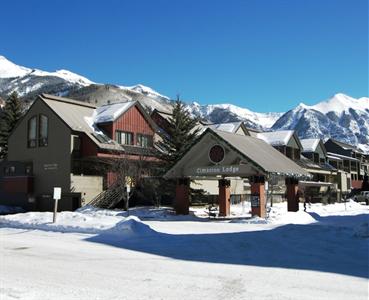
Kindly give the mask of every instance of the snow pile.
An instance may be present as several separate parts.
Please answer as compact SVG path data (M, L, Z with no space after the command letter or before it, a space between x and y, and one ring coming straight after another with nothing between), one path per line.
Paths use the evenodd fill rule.
M92 209L91 207L87 207L86 209L74 212L62 212L57 214L57 219L56 223L52 223L53 214L50 212L31 212L20 214L5 216L0 217L0 227L8 227L60 232L66 233L67 232L91 234L99 234L118 235L125 236L135 234L146 234L154 231L147 225L142 223L139 218L134 216L126 217L119 216L119 211Z
M271 208L270 217L268 218L268 222L274 224L306 224L315 223L316 221L310 214L300 210L297 212L288 212L286 207L284 212L283 210L282 210L278 207L273 207Z
M105 231L104 230L104 234L115 235L122 235L126 236L131 235L148 235L154 232L149 226L143 223L142 223L140 219L134 216L129 216L131 217L128 217L124 220L118 223L113 227Z

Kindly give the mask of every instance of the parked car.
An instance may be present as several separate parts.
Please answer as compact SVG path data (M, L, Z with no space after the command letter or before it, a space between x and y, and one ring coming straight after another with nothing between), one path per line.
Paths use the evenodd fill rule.
M358 194L354 196L354 201L359 202L365 202L367 206L368 204L369 206L369 191L363 191Z

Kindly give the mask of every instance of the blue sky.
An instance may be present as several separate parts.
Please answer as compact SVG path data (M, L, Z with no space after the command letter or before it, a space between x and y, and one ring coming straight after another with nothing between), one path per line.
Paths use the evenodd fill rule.
M182 100L204 103L230 103L258 111L286 111L302 101L308 104L313 104L340 92L356 97L368 96L368 0L248 0L210 1L206 0L88 1L40 1L13 0L0 2L0 53L17 64L46 70L67 69L80 74L96 82L130 85L141 83L151 87L163 94L173 98L180 92Z

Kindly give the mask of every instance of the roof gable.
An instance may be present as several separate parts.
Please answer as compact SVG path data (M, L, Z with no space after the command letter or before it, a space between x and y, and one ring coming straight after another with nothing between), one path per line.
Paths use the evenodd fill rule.
M355 146L349 144L333 139L329 139L328 142L329 140L333 143L340 147L344 150L350 150L358 153L363 154L363 152Z
M97 108L94 118L94 123L99 124L113 122L117 121L119 119L133 107L136 107L154 131L156 131L157 126L150 116L146 111L139 101L131 101L127 102L121 102L102 106Z
M217 166L209 160L208 155L210 149L214 144L219 144L225 149L226 155L221 164L239 168L239 172L238 176L249 176L265 174L275 174L300 177L303 176L309 177L309 174L296 164L271 146L258 138L214 130L208 128L194 143L187 151L166 174L165 177L171 177L194 176L196 168L209 167ZM231 176L226 173L222 175Z
M216 130L228 132L238 134L247 135L249 136L250 135L247 128L246 127L243 122L230 122L228 123L221 123L208 125L205 127L208 127L214 130Z
M123 150L123 148L117 143L108 137L96 127L93 121L95 113L95 106L90 105L86 105L82 102L74 100L43 94L39 96L40 101L43 101L65 124L73 131L85 133L99 148L110 150Z
M96 113L94 119L94 121L96 124L109 122L113 122L119 118L133 106L136 104L136 101L129 101L127 102L122 102L104 105L99 107L96 109Z
M296 146L300 149L304 149L303 148L298 137L294 131L292 130L280 130L282 131L261 132L260 133L254 132L253 131L251 135L263 140L269 144L273 146Z

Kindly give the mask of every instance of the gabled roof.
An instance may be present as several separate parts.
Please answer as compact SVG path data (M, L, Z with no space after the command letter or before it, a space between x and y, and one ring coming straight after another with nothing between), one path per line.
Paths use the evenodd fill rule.
M320 139L312 138L314 139L300 139L301 144L303 148L302 151L305 152L315 152L318 145L319 145Z
M110 150L118 150L122 151L123 149L120 145L108 137L95 126L93 121L95 113L95 106L80 101L44 94L42 94L38 97L73 131L85 133L99 148Z
M302 149L302 146L299 139L293 130L280 130L282 131L278 131L264 132L259 133L253 132L255 133L249 133L253 136L263 140L269 144L273 146L286 146L292 137L294 137L300 149Z
M128 111L131 107L135 105L137 101L129 101L127 102L120 102L101 106L96 109L96 114L94 120L96 124L108 122L112 122L119 118L121 115Z
M159 109L154 109L151 114L157 113L159 115L166 120L169 121L169 118L173 115L169 112L166 112L158 110Z
M333 172L337 171L334 167L328 164L329 163L318 164L314 162L302 155L301 155L300 159L296 161L295 162L300 166L305 169L310 169L320 171L324 171Z
M99 124L111 122L114 122L127 112L134 106L139 110L146 120L150 125L155 132L157 128L157 126L150 116L146 111L139 101L128 101L126 102L121 102L104 105L96 109L96 113L94 117L94 123Z
M329 140L339 146L343 149L346 150L350 150L361 154L365 154L364 152L355 146L339 141L331 138Z
M189 159L195 155L195 153L191 153L191 149L197 144L201 142L208 135L212 135L226 144L245 160L265 174L274 174L295 177L310 177L310 174L270 145L260 139L254 137L241 135L207 128L205 132L195 141L170 170L166 173L165 177L171 177L175 172L175 168L181 168L180 165L187 165L186 160Z
M211 124L206 126L212 129L233 133L236 133L241 127L245 135L249 135L249 133L246 127L243 122L239 121L241 122L233 122L225 123Z
M302 150L303 154L305 152L316 152L317 147L320 145L325 155L327 154L327 152L323 142L321 139L313 138L311 139L300 139L301 144L303 148Z
M297 165L297 164L274 148L267 143L260 139L249 136L246 136L223 132L221 131L214 131L214 133L223 139L231 145L246 157L253 161L262 168L265 172L270 173L277 173L286 175L291 176L309 176L309 173L308 173Z

